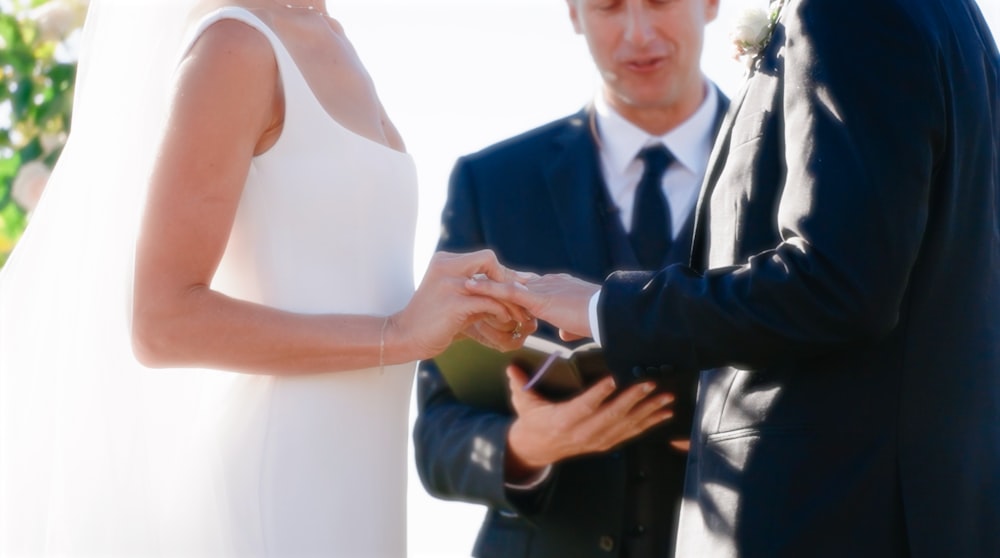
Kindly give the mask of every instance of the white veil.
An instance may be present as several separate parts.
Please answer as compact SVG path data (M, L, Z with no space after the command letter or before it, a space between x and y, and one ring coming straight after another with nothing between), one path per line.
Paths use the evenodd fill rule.
M196 372L147 370L136 364L130 349L129 323L134 242L151 164L193 0L92 0L84 29L71 134L28 229L0 275L0 556L149 556L159 554L159 511L188 425L184 424L197 397Z

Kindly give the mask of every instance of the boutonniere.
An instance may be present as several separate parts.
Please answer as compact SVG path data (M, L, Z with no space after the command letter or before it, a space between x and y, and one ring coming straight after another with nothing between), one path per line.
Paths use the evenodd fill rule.
M786 0L772 0L767 10L760 7L749 7L737 18L735 26L730 35L735 48L734 57L744 63L748 69L753 66L771 39L782 8Z

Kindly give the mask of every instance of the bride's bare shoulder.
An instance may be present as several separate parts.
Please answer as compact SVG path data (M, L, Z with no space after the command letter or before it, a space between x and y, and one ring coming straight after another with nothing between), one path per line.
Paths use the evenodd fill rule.
M269 110L273 102L278 75L277 62L271 42L261 31L237 19L223 18L210 24L193 40L180 64L176 82L179 98L224 99L227 104L242 104L248 110Z
M200 57L210 65L224 59L229 63L254 65L263 63L267 66L273 66L274 60L273 50L268 39L261 31L242 21L230 18L224 18L212 23L204 29L191 45L187 57ZM270 7L271 3L258 0L205 0L198 3L189 16L189 25L193 26L215 11L227 7L236 7L246 9L265 22L269 14L263 8Z
M269 38L256 26L237 19L224 17L216 20L209 20L190 45L179 67L176 76L172 113L179 130L199 130L195 135L210 143L212 134L198 128L205 122L224 122L223 127L231 132L229 139L251 137L258 141L278 124L281 114L277 60Z
M251 66L267 65L275 60L273 50L267 37L256 29L240 21L232 19L223 19L208 26L192 44L187 56L185 62L213 66L223 62L242 69Z

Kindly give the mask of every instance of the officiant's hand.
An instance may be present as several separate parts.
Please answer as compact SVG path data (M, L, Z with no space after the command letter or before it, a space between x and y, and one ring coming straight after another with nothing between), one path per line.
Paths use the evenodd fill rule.
M672 417L673 411L666 407L675 400L672 394L655 392L655 384L648 382L633 385L614 397L615 385L612 376L604 378L581 394L570 400L556 403L543 398L534 391L524 389L528 376L513 364L507 368L512 404L517 416L508 433L505 470L507 482L515 482L532 477L547 466L573 456L607 451Z
M467 288L467 280L474 276L491 283L502 284L518 280L518 274L501 265L491 249L464 254L439 252L434 255L420 284L406 308L389 318L384 337L385 347L401 351L408 361L430 358L440 353L461 333L469 333L478 321L494 325L475 328L474 336L487 342L500 343L505 336L502 346L519 347L524 334L533 331L537 326L533 317L515 304L470 292ZM521 323L520 337L515 340L512 333L517 327Z
M555 274L540 276L531 276L520 274L525 279L518 281L496 281L491 278L473 277L466 283L470 292L504 301L510 305L522 307L533 316L548 322L559 328L564 339L568 340L592 336L589 315L589 306L591 298L600 290L600 286L565 274Z

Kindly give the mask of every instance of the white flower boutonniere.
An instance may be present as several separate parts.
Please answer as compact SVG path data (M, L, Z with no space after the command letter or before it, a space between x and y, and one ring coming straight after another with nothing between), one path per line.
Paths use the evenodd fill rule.
M729 33L735 47L734 58L743 61L748 69L753 66L759 55L767 45L771 38L781 10L784 5L784 0L772 0L768 10L758 7L751 7L747 9L737 18L735 28Z

